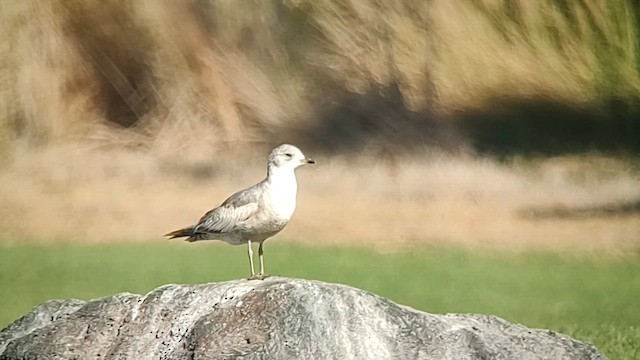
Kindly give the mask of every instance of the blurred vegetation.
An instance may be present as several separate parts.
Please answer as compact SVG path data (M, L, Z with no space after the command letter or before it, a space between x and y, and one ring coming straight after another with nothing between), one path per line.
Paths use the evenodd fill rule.
M440 249L382 254L359 249L297 247L286 245L267 246L267 268L271 273L351 284L425 311L491 313L528 326L550 328L592 342L610 358L638 358L640 312L635 304L638 297L638 254L634 253L637 224L637 156L640 152L640 5L634 0L253 0L121 1L77 0L0 2L0 161L16 150L82 142L103 147L146 149L155 154L210 154L214 151L293 142L310 153L372 150L383 157L396 152L433 147L454 152L485 152L502 155L518 172L508 172L489 163L440 164L435 167L420 163L387 172L364 161L366 178L376 179L380 198L395 218L360 200L372 195L350 185L363 182L357 174L328 190L328 180L349 167L338 167L317 177L315 207L306 213L313 235L333 240L335 234L321 231L329 221L360 243L373 244L361 227L393 240L412 235L483 244L489 240L570 243L611 243L612 248L628 253L624 259L591 259L531 252L518 256ZM155 233L158 223L176 222L185 210L209 205L210 190L227 191L227 187L205 182L183 185L176 174L203 173L197 162L163 168L137 158L121 160L113 151L83 156L63 151L56 157L28 158L2 177L5 199L1 224L12 242L31 236L68 238L67 230L86 240L95 232L111 238L140 238ZM0 327L49 298L92 298L124 291L143 293L166 282L191 283L235 278L246 274L243 250L223 245L199 244L189 246L127 245L10 246L0 248ZM539 222L527 227L506 216L513 208L534 221L561 217L575 222ZM610 170L611 158L591 155L596 151L628 154ZM347 226L337 220L349 211L362 215ZM118 179L108 187L93 178ZM521 155L571 155L550 159ZM239 176L230 173L234 190ZM337 198L356 206L346 208Z
M359 150L373 144L395 148L421 146L501 152L555 153L591 150L640 152L640 80L638 50L638 5L630 0L515 0L435 0L431 1L325 0L250 0L132 1L104 2L95 0L27 1L1 4L0 15L3 40L0 44L0 146L6 151L17 145L30 147L69 141L86 141L112 146L146 147L158 151L200 151L296 139L296 143L327 150Z
M640 264L636 254L622 259L559 255L543 252L512 253L480 251L468 252L443 247L383 254L362 248L344 248L296 246L274 242L265 249L267 271L272 274L342 283L370 291L400 303L431 313L478 313L491 314L531 327L548 328L594 344L611 359L636 359L640 354L637 344L640 340L640 308L636 306L640 291ZM0 328L41 302L54 298L76 298L89 299L121 292L145 293L165 283L200 283L240 278L248 274L244 247L234 247L223 244L166 244L88 246L84 245L18 246L0 248Z

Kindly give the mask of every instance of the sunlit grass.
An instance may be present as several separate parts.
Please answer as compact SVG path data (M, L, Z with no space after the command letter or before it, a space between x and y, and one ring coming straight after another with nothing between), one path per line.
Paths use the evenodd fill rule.
M640 340L640 308L636 305L640 294L640 258L636 255L623 258L594 258L563 256L540 252L530 252L522 254L480 252L476 253L450 248L438 248L396 252L384 254L359 248L313 247L274 243L266 247L267 270L270 274L342 283L361 288L421 310L433 313L478 313L493 314L530 327L549 328L592 343L612 359L638 357L637 344ZM16 246L0 248L0 327L28 311L32 307L50 298L72 298L89 299L121 292L145 293L162 284L215 282L247 277L248 271L245 249L224 244L168 244L161 242L151 245L98 245Z

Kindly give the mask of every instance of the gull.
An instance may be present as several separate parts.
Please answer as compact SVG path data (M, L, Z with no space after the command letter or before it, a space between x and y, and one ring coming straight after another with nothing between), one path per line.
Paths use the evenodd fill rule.
M263 246L264 241L281 231L288 223L296 209L297 182L294 170L302 165L316 163L312 159L305 157L301 150L292 145L284 144L272 150L268 157L267 175L264 180L248 188L235 193L228 198L220 205L209 211L195 224L166 234L170 239L186 237L185 241L192 242L206 240L220 240L233 245L247 244L251 275L250 279L262 279L267 276L264 271ZM254 269L252 245L255 241L260 244L258 250L260 265L260 271L257 276Z

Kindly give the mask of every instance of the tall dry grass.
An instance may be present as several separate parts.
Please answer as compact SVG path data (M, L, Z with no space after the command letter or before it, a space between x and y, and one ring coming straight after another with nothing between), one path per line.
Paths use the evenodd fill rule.
M165 152L190 151L195 154L267 141L279 141L311 132L328 118L318 115L326 107L344 100L345 96L398 87L402 107L445 119L461 110L493 107L496 98L549 99L593 109L613 98L633 104L639 95L637 8L630 0L539 1L461 0L412 1L338 0L237 1L223 0L175 2L141 1L31 1L3 3L0 7L2 29L0 91L0 138L5 151L20 143L30 146L79 140L101 145L142 146ZM382 120L387 131L394 131L394 118ZM336 139L319 139L316 143L330 143Z
M124 1L73 0L45 1L0 2L0 187L0 227L4 241L72 239L96 241L148 239L189 222L233 191L261 178L264 151L279 142L293 142L320 160L318 169L301 171L301 198L297 218L283 236L325 242L357 242L382 246L418 242L445 242L620 251L638 250L639 174L634 159L616 160L598 155L520 160L507 155L500 162L467 154L488 149L520 149L530 153L563 154L594 149L640 153L640 76L638 72L638 6L632 0L431 0L258 0ZM432 147L450 150L445 157Z

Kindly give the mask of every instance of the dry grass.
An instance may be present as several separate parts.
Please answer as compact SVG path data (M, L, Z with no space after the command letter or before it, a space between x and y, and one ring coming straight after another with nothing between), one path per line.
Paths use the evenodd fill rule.
M543 248L564 251L623 253L640 249L640 218L637 213L594 213L587 217L529 217L522 214L529 209L579 209L585 206L602 207L640 200L640 182L637 164L599 156L542 160L538 163L515 161L507 165L488 160L432 155L420 159L380 162L364 156L350 159L320 158L317 168L299 169L299 208L291 224L279 237L314 243L359 244L383 248L440 243L450 243L473 247L486 245L517 249ZM47 242L68 241L99 242L126 241L163 241L159 235L180 226L189 224L240 187L251 185L264 176L264 161L262 156L247 158L238 166L230 166L230 162L204 162L173 158L156 158L144 153L120 151L92 151L82 148L61 148L57 150L23 154L0 174L0 220L3 242L43 241Z
M354 0L219 0L182 2L70 0L48 2L29 0L0 5L0 116L0 228L6 235L2 241L75 239L88 241L145 240L190 222L234 190L258 180L263 172L262 157L250 158L276 143L291 142L333 157L322 159L322 170L302 169L299 214L284 236L307 241L360 242L381 246L422 242L488 243L508 246L624 250L638 248L638 171L625 169L629 161L595 156L503 162L479 158L423 154L424 148L442 147L453 152L522 148L530 152L559 153L593 147L615 150L640 151L638 47L638 8L631 0L537 1L466 0L402 1ZM252 170L220 170L235 157L249 157ZM382 164L371 160L375 151L384 156Z
M3 35L0 77L0 138L5 152L20 143L29 146L80 140L111 146L144 146L161 154L177 150L199 154L226 148L245 148L247 144L281 140L290 134L302 135L329 119L318 114L331 103L344 101L345 93L363 93L398 86L403 107L448 119L462 109L492 108L494 98L550 99L592 109L614 97L633 104L640 91L635 9L629 0L541 1L452 0L420 1L333 0L245 1L216 0L186 2L126 1L111 3L71 0L48 2L32 0L0 6ZM380 119L387 132L393 132L395 118ZM336 139L328 138L318 142L332 146Z
M462 0L384 2L353 0L339 2L325 1L296 1L312 8L311 16L328 42L325 53L320 53L318 62L344 80L346 87L353 91L364 91L367 87L398 82L408 106L417 111L430 106L444 112L454 109L483 106L496 96L537 97L541 96L579 103L593 101L604 95L603 90L620 95L638 94L640 82L637 71L637 44L634 13L631 4L625 1L606 2L597 0L570 2L549 0L532 2L526 0L516 1ZM625 79L623 84L611 80L612 71Z

